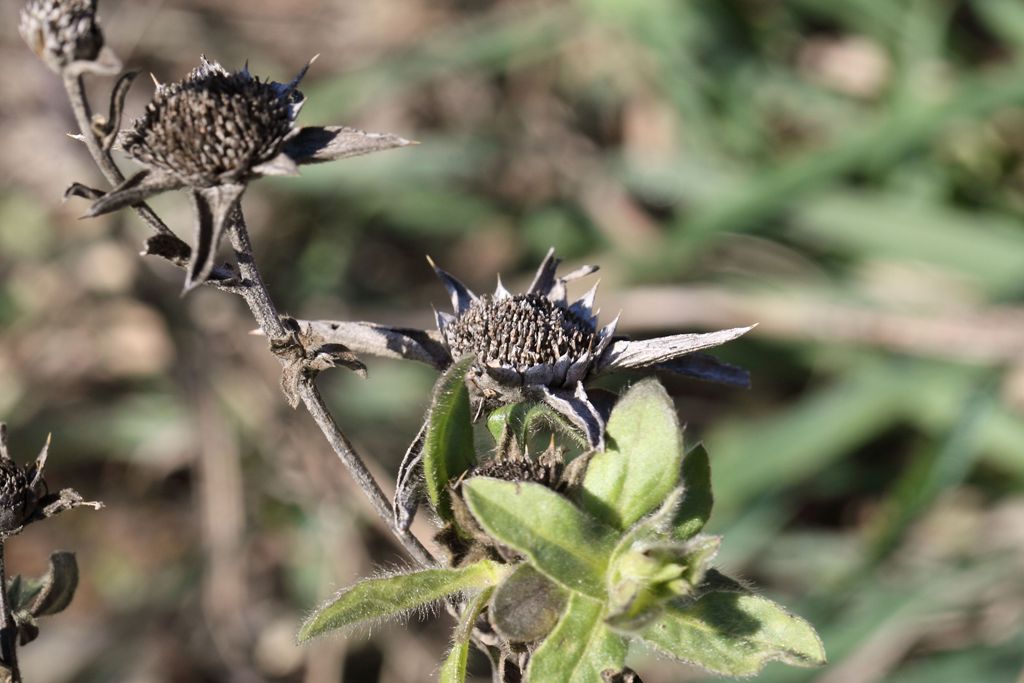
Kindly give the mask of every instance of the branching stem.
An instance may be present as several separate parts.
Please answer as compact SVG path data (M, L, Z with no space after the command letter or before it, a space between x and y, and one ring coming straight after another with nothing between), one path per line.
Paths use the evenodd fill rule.
M410 555L421 565L431 566L437 563L430 553L410 532L400 530L394 522L390 503L361 458L334 419L316 387L313 378L302 380L299 389L301 401L320 428L328 442L369 500L375 511ZM261 330L268 340L282 339L288 335L256 264L244 218L239 207L230 223L228 231L236 257L240 282L229 287L219 286L225 290L240 295L248 306ZM92 126L92 116L82 77L65 74L64 82L75 116L88 150L106 179L115 186L123 181L124 177L111 156L103 147ZM174 235L170 229L148 205L141 203L132 207L152 229L162 234Z
M90 154L106 179L113 186L117 186L126 179L116 165L109 151L104 150L92 127L92 111L86 93L82 75L64 74L63 80L73 111L75 118ZM161 234L170 235L174 234L158 215L144 202L132 207L136 212L152 229Z
M381 489L364 463L331 414L313 380L307 378L299 385L299 395L302 402L321 430L327 441L360 487L381 519L385 521L406 550L420 563L426 566L434 564L434 559L411 533L401 531L394 523L390 502ZM244 218L239 209L227 230L236 255L241 283L239 293L247 303L263 333L269 339L278 339L288 335L256 265Z

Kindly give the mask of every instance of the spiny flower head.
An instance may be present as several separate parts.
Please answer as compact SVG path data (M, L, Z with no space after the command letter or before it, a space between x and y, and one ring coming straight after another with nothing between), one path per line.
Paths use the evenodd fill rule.
M180 82L159 86L144 114L125 135L123 145L129 156L145 166L166 172L192 187L207 187L227 182L242 182L261 171L258 166L273 159L281 152L286 139L296 131L295 120L304 98L296 87L305 69L288 85L263 80L251 75L247 68L232 73L203 57L202 64Z
M96 21L96 0L30 0L22 9L19 24L19 32L24 40L53 71L58 72L73 62L95 60L103 47L103 35Z
M84 500L74 489L64 489L57 493L50 493L43 476L50 443L49 438L35 461L25 466L20 466L11 458L8 448L6 425L0 421L0 539L19 533L26 525L77 507L90 507L97 509L103 507L102 503Z
M510 297L481 296L470 305L469 309L447 327L445 337L454 358L474 354L482 363L510 367L522 372L541 363L556 364L561 357L577 358L591 349L595 340L595 330L591 321L583 319L573 311L557 305L547 298L534 294L521 294Z
M471 356L472 364L465 379L477 415L502 405L525 401L544 403L575 425L585 436L590 447L600 451L604 444L604 416L588 396L583 383L594 377L620 371L670 372L706 380L744 386L749 383L749 373L701 352L737 338L753 327L732 328L708 333L688 333L637 341L615 334L618 317L600 328L595 307L596 285L575 301L569 302L566 284L596 272L597 266L586 265L564 275L557 274L561 262L551 248L540 265L531 285L524 293L512 295L499 280L493 294L478 295L430 261L449 294L454 312L436 311L437 333L368 323L331 321L301 321L299 326L318 343L339 343L354 353L415 360L445 371L456 361ZM418 449L416 442L405 458L413 465Z
M589 265L559 278L556 273L559 262L551 251L540 267L530 288L523 294L513 295L499 282L493 295L477 296L451 275L435 266L435 270L448 290L455 310L454 315L440 312L436 314L440 334L453 360L469 356L475 359L474 367L467 376L467 384L474 398L490 407L523 399L581 401L577 407L590 415L587 421L595 426L601 420L586 399L582 384L593 364L611 342L617 319L599 330L593 308L596 286L573 304L567 303L566 282L591 274L598 268ZM595 444L600 443L600 434L594 433L591 438Z
M217 247L249 181L265 175L296 175L300 164L319 163L407 145L411 142L395 135L366 133L349 127L298 127L295 122L305 98L296 88L312 62L306 65L293 80L285 84L253 77L247 67L233 73L202 56L201 64L180 81L158 86L143 115L119 138L124 150L144 168L107 193L95 192L99 196L86 215L92 217L141 203L152 196L170 190L188 188L196 214L194 242L184 255L176 244L174 259L187 262L186 291L207 280L214 267ZM154 252L166 255L164 248Z
M621 371L665 372L741 386L749 385L748 372L701 352L722 345L750 331L750 326L705 333L688 333L635 341L615 333L618 317L599 329L595 307L596 285L571 304L567 296L567 283L594 273L597 266L584 266L560 277L557 273L560 262L551 248L526 292L513 296L499 280L493 294L478 296L454 277L430 262L449 294L455 313L435 311L438 332L352 321L296 321L310 345L340 344L353 353L407 359L428 364L442 372L465 369L465 383L477 417L504 404L542 403L573 425L593 451L604 450L605 414L589 397L583 383L592 378ZM430 412L399 467L394 506L397 525L408 529L419 502L423 476L423 448L430 419ZM539 475L530 466L501 464L500 459L494 463L497 476L531 481ZM466 366L455 362L470 358Z

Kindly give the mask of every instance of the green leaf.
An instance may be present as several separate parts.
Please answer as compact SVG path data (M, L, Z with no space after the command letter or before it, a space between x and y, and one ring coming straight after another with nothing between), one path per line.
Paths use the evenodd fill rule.
M459 569L430 569L384 578L367 579L341 592L313 613L303 624L298 635L299 642L338 629L357 625L361 623L399 617L410 610L423 607L454 593L471 589L480 589L495 585L507 574L507 567L488 560L484 560Z
M465 376L472 362L472 358L466 358L453 366L441 376L435 386L427 424L427 432L424 439L422 457L427 494L434 509L442 519L449 521L453 520L447 487L449 482L467 471L475 462L472 422L468 392L465 385Z
M699 533L707 522L712 511L713 499L709 458L703 444L698 443L684 456L682 466L684 497L675 515L673 522L675 537L685 540Z
M452 646L439 672L439 683L464 683L466 676L466 671L472 631L477 618L485 607L493 592L493 588L486 588L465 605L457 627L454 632Z
M519 643L528 643L540 640L552 631L565 607L568 596L564 589L551 581L531 566L525 563L519 565L495 590L489 607L489 618L496 631L507 641Z
M605 596L604 576L609 556L616 543L616 532L576 507L566 498L538 484L530 482L511 482L484 477L473 477L463 484L464 497L471 512L487 533L498 541L526 555L534 567L554 581L570 589L598 598Z
M636 630L657 616L666 602L692 594L703 581L711 560L717 552L720 542L720 537L702 536L680 539L667 534L683 494L682 487L678 487L665 500L659 510L641 520L622 535L611 557L607 574L608 596L607 604L608 622L625 629Z
M711 592L684 606L671 605L660 617L643 628L637 635L664 653L717 674L732 676L749 676L758 673L767 662L775 660L798 666L815 666L824 664L826 659L823 646L813 627L803 619L788 612L779 605L763 597L739 592Z
M650 378L635 384L621 397L613 409L607 424L608 449L593 457L588 466L581 497L585 507L605 523L623 530L658 506L678 483L682 460L682 437L674 406L664 389L656 379Z
M609 669L617 671L622 670L627 650L627 640L605 627L602 616L603 604L575 593L570 599L567 609L553 631L533 654L527 672L527 680L536 683L555 681L562 683L591 683L602 680L601 673Z

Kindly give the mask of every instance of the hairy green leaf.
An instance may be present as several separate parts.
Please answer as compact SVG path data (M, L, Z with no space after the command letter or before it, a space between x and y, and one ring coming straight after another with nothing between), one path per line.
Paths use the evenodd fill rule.
M623 530L657 507L679 482L682 457L682 436L673 403L659 382L651 377L635 384L617 402L607 423L607 449L593 457L589 464L581 493L583 504L596 516L607 524Z
M712 511L713 499L709 458L703 444L698 443L683 458L682 473L684 496L673 521L673 534L678 538L685 540L699 533L707 522Z
M493 588L486 588L465 605L457 627L453 634L452 646L439 672L439 683L464 683L466 676L466 671L472 631L477 618L485 607L493 592Z
M480 589L496 585L507 573L507 567L488 560L483 560L465 567L456 569L430 569L383 578L368 579L342 591L318 609L303 624L297 637L300 642L336 629L402 616L410 610L424 607L451 594L472 589Z
M601 673L609 669L617 671L622 670L627 650L627 640L608 629L603 622L603 604L575 593L556 627L533 654L527 672L527 680L536 683L554 682L567 683L591 683L602 680Z
M750 676L760 671L767 662L775 660L798 666L817 666L825 663L825 652L817 633L809 623L766 598L741 592L712 592L687 605L671 605L656 619L636 634L667 654L717 674L733 676Z
M716 536L699 536L685 541L660 541L637 543L630 552L613 556L609 577L608 622L628 630L637 630L660 614L663 606L673 600L692 595L703 581L709 569L709 563L717 552L721 538Z
M440 377L434 389L422 451L422 458L427 494L434 509L443 520L452 521L451 506L447 489L448 483L468 470L475 462L472 422L469 397L465 384L465 375L473 361L470 357L455 364Z
M466 481L463 486L465 500L471 512L486 532L500 542L526 555L534 567L554 581L570 589L599 599L605 595L604 576L609 556L615 545L616 532L576 507L566 498L543 486L530 482L511 482L484 477L475 477Z

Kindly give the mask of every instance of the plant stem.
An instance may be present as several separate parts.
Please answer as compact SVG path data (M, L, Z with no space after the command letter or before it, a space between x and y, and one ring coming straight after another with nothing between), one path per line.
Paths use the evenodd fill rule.
M126 180L124 176L116 165L109 151L104 150L92 128L92 113L85 90L83 76L64 74L63 80L78 126L90 154L106 179L114 187ZM145 222L159 234L173 235L172 231L146 203L140 203L132 207Z
M369 500L374 509L414 559L424 565L434 565L434 558L411 533L401 530L395 525L390 503L366 466L331 414L313 380L308 378L299 384L299 396L330 445ZM251 244L241 210L237 209L228 229L228 233L235 252L242 283L239 293L246 302L267 339L278 339L288 334L282 323L256 265Z
M427 549L407 530L403 530L394 523L394 517L390 503L328 410L314 382L310 380L300 384L299 390L302 401L332 447L369 499L379 516L387 523L392 532L413 558L423 566L434 566L436 561Z
M6 538L0 536L0 619L0 652L4 662L10 669L12 683L21 683L22 679L17 660L17 631L6 589L7 584L6 578L4 552Z
M406 550L416 561L425 566L434 565L435 561L429 552L410 532L401 530L394 521L390 503L361 458L337 424L311 378L300 383L300 395L302 402L321 430L330 445L369 500L374 509ZM252 246L241 209L237 208L229 222L228 233L236 256L241 284L229 286L214 285L239 295L244 299L261 330L268 340L282 339L288 335L255 262ZM109 152L104 149L92 127L92 116L82 77L65 74L63 80L78 125L90 154L108 181L115 186L123 181L124 177ZM175 235L170 229L148 205L141 203L133 207L143 220L158 233Z

